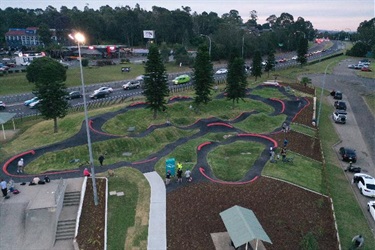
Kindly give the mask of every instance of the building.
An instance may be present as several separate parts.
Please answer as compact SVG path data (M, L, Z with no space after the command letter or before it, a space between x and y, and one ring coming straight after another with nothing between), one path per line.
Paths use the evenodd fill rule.
M19 28L10 28L8 32L5 35L5 40L7 44L8 47L13 49L17 48L19 49L23 47L27 47L29 48L39 46L44 44L39 40L38 32L38 28L36 27L29 27L25 29ZM54 29L50 29L51 35L51 40L56 41L57 39L56 34L56 30Z

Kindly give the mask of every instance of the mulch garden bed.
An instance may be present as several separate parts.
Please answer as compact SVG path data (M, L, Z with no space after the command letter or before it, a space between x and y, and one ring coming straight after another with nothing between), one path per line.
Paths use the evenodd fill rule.
M227 232L219 213L236 205L252 210L273 244L264 243L267 250L300 249L303 241L315 241L320 249L338 249L335 226L330 203L328 198L292 185L265 177L261 177L253 183L242 185L225 185L209 182L192 183L167 194L167 249L215 249L210 233ZM307 237L308 232L313 236Z
M269 137L275 139L279 145L280 151L283 144L285 137L286 137L288 141L287 148L289 150L304 156L308 157L317 161L322 162L323 160L321 152L320 140L318 138L314 138L304 134L292 130L286 133L282 132L269 135Z
M76 239L80 250L104 249L105 210L106 200L105 201L106 189L106 184L105 179L96 179L97 192L99 201L97 206L94 204L93 193L92 179L88 177L86 191L81 214L79 226L79 231Z

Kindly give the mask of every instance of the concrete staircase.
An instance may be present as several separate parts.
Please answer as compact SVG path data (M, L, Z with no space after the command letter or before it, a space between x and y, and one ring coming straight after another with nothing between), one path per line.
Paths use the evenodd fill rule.
M58 222L56 234L55 239L56 241L61 240L71 240L73 239L75 235L76 219L79 204L80 200L80 191L74 191L70 192L66 192L64 196L63 206Z

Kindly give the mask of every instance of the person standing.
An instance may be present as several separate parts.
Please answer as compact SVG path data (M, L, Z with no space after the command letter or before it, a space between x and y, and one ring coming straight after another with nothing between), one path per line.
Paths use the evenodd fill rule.
M284 140L284 144L283 144L285 148L287 146L289 141L288 140L286 137Z
M3 179L2 178L0 184L3 196L3 197L7 197L7 184L5 180Z
M103 155L100 155L98 159L101 167L102 166L103 166L104 159L105 159Z
M17 173L23 173L24 165L24 161L22 157L18 162L17 165Z
M182 170L182 166L181 162L178 162L177 164L177 168Z
M168 185L170 184L171 176L171 172L169 169L166 174L166 181L165 179L166 185Z
M191 172L188 168L185 172L185 177L187 182L191 182L192 181Z
M286 149L284 146L281 151L282 161L285 161L286 159L286 152L287 154Z
M178 180L177 181L178 183L182 183L182 175L183 173L182 168L178 168L177 172L177 176Z

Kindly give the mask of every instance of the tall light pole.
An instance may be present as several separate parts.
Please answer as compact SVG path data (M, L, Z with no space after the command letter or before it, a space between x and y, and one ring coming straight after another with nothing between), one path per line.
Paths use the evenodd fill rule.
M212 42L210 36L202 34L200 34L200 36L204 36L208 38L209 42L209 56L211 60L211 48Z
M241 50L242 56L242 60L244 57L244 44L245 36L243 33L242 40L242 52Z
M319 126L321 111L322 105L322 101L323 95L325 84L327 71L329 66L333 63L335 63L333 62L335 61L331 62L327 65L325 69L323 81L321 89L321 94L319 104L319 108L318 112L316 125L317 127Z
M69 34L69 37L73 40L77 42L78 48L79 57L80 69L82 92L84 105L84 109L85 121L87 137L87 141L89 153L89 158L91 170L91 173L93 188L94 201L95 205L98 205L98 200L96 184L95 173L93 155L92 150L92 146L88 118L87 105L85 87L83 73L82 59L81 52L81 44L83 44L85 40L85 38L83 34L78 32L74 34Z

